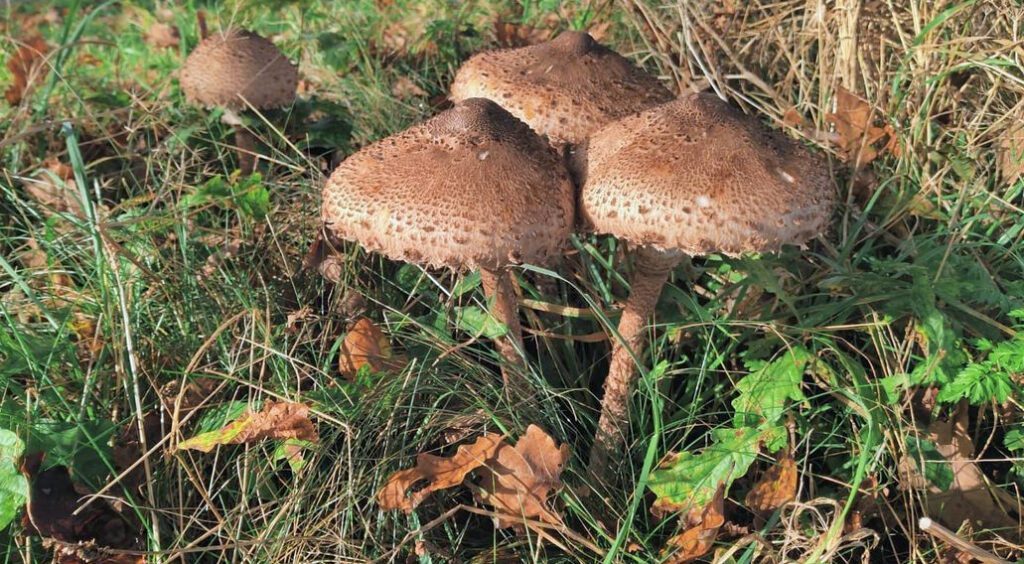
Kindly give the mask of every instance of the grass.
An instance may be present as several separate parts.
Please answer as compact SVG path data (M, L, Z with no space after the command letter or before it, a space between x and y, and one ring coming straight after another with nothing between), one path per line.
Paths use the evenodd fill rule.
M211 386L164 446L219 426L242 406L283 398L310 404L321 439L298 472L276 458L269 442L222 448L210 454L157 450L144 460L142 487L113 490L142 529L144 547L165 560L352 561L418 558L422 561L655 561L677 521L650 515L649 473L666 452L702 453L734 422L738 383L761 365L800 347L816 358L780 417L799 470L799 503L761 520L744 505L744 494L773 462L766 451L730 487L725 512L738 531L718 539L719 561L939 561L950 550L916 528L918 516L935 516L938 478L928 469L950 467L923 430L967 408L978 464L991 484L1015 496L1024 482L1019 444L1009 440L1021 429L1019 311L1024 305L1022 179L1011 180L1001 163L1003 143L1023 109L1022 11L1006 2L834 2L811 13L806 2L548 2L342 1L315 3L17 3L3 6L2 42L8 53L35 28L53 48L31 94L16 107L1 107L0 422L96 492L116 473L110 445L124 444L149 413L171 422L161 403L185 382ZM580 234L560 266L519 272L524 299L585 310L523 308L535 403L510 406L498 385L498 354L457 320L459 308L485 305L475 277L400 265L348 245L333 284L300 264L318 228L319 187L336 158L434 113L460 61L494 43L498 17L528 29L606 29L604 40L680 90L710 87L829 155L841 200L832 231L806 248L748 258L703 257L677 270L661 299L638 393L629 455L622 459L623 488L598 501L580 497L609 346L599 335L611 329L628 286L629 261L615 240ZM485 430L519 435L533 422L573 448L559 501L568 528L606 553L602 557L567 536L560 547L492 526L488 516L462 511L407 537L472 496L458 488L437 494L411 515L381 511L372 498L391 472L411 466L417 452L440 452ZM198 9L213 29L237 23L269 36L301 67L302 101L289 111L250 120L274 160L257 185L270 195L265 218L251 192L203 195L212 178L232 176L231 134L214 113L187 105L174 74L197 39ZM337 372L338 345L350 322L363 314L376 321L410 362L404 370L343 385ZM872 124L890 127L895 144L868 163L862 147L844 147L829 117L842 88L868 100ZM17 523L0 533L5 562L47 560L47 549ZM960 536L1010 559L1022 557L1008 530L995 537L977 523L960 529ZM956 401L970 366L1005 372L1008 398L981 378L974 397ZM146 31L160 20L179 27L180 45L161 49L146 42ZM40 183L73 188L81 208L30 191ZM64 181L40 170L48 157L71 168ZM916 463L934 482L916 488L906 469Z

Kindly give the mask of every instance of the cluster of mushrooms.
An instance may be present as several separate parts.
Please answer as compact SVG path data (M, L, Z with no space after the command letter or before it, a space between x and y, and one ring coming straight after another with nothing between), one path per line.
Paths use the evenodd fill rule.
M525 357L512 269L521 264L545 265L559 259L574 229L612 235L629 243L634 261L631 289L616 333L596 437L590 455L590 475L600 483L611 484L629 425L629 401L645 339L645 328L669 274L685 256L775 251L784 244L801 244L825 230L834 202L834 190L824 162L797 142L772 131L710 93L675 96L656 79L583 32L565 32L545 44L476 54L460 68L450 90L454 106L419 124L361 149L336 167L323 189L322 220L329 238L352 241L390 258L433 268L478 269L494 317L509 329L495 345L507 362L503 370L506 389L524 389ZM231 32L205 40L190 57L182 76L182 86L191 100L225 108L270 107L294 95L295 69L269 42L248 32ZM203 69L217 68L220 76L210 81L189 70L194 59L201 59Z

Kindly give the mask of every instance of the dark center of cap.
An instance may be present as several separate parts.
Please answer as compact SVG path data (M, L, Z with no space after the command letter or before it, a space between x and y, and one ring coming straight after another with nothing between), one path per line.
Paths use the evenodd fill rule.
M464 134L490 134L495 136L512 131L517 124L517 120L503 108L491 100L482 98L469 98L458 103L452 108L434 117L428 125L429 131L434 135L438 136Z
M597 44L595 40L586 32L572 31L565 31L550 42L552 47L564 52L574 55L584 55L593 49Z

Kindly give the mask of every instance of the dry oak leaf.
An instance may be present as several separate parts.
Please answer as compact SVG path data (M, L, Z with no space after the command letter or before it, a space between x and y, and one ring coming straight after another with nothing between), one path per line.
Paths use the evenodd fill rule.
M703 508L695 508L688 513L684 521L687 528L681 533L673 537L667 541L666 552L670 547L678 549L665 560L665 564L680 564L692 561L704 555L711 550L720 528L725 524L724 514L724 498L725 484L720 484L712 500Z
M500 445L493 460L488 461L480 471L482 476L479 500L494 507L501 516L495 519L495 525L499 528L516 526L521 519L535 519L554 524L561 523L561 516L547 508L548 496L561 487L560 475L571 453L567 444L559 445L538 426L530 425L514 447L504 443Z
M826 119L834 124L835 134L832 140L846 159L856 159L857 164L864 165L869 163L886 151L897 152L895 131L888 125L881 127L874 125L872 120L873 110L867 101L842 87L836 89L836 109L834 113L827 114ZM875 149L875 144L888 136L884 146Z
M46 208L42 211L48 215L51 211L59 213L70 212L80 217L84 217L84 213L80 199L72 168L55 157L49 157L43 161L42 165L37 171L36 178L23 178L22 183L28 196Z
M340 349L339 362L339 371L343 377L349 380L355 379L360 369L364 366L368 365L376 372L392 370L400 371L406 362L404 358L393 353L388 339L377 325L367 318L363 317L354 323L345 337Z
M928 516L955 530L959 529L965 520L973 524L979 523L985 528L998 529L1000 534L1015 542L1021 541L1021 530L1018 520L1007 513L1006 508L1017 509L1019 502L1016 497L990 483L976 461L975 446L969 432L969 414L966 404L960 404L949 421L935 420L928 426L928 439L933 442L938 453L950 463L954 480L946 492L933 484L927 484L928 493L925 497L925 505Z
M177 27L163 23L154 23L146 30L144 38L146 43L151 46L159 49L176 47L180 44L180 33Z
M415 467L397 472L390 476L387 482L378 492L377 499L381 507L386 510L400 509L408 513L421 503L429 494L435 491L459 485L471 471L481 466L495 455L500 445L504 444L501 435L488 433L479 437L474 443L460 446L454 455L448 458L422 453L417 456L417 463ZM426 486L407 497L406 492L418 483L427 480Z
M1024 121L1019 121L1005 132L1000 141L998 152L999 168L1002 179L1006 185L1013 185L1024 173Z
M309 417L310 408L304 404L289 402L276 402L268 401L260 412L248 411L239 418L218 430L198 435L177 445L178 450L190 449L209 452L219 445L250 443L264 439L295 439L313 442L318 441L318 435Z
M19 105L39 77L42 66L45 61L45 56L49 49L44 39L37 35L22 42L7 61L6 65L11 74L11 83L4 94L7 101L11 106Z
M768 513L795 499L798 481L796 462L789 453L783 455L776 465L772 466L755 486L750 490L745 498L745 503L749 509L757 513Z

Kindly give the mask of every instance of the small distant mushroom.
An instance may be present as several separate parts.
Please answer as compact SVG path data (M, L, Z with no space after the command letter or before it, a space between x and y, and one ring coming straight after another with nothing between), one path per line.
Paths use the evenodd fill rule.
M297 68L271 42L255 33L244 29L230 29L222 33L203 39L188 57L181 71L180 82L189 102L209 108L219 107L224 109L222 121L233 127L238 148L240 168L245 175L255 170L257 145L253 136L244 128L237 112L246 110L250 106L257 109L272 109L288 106L294 101L298 80Z
M480 268L483 291L493 303L492 315L508 327L507 337L497 341L498 350L510 364L522 366L522 340L518 310L509 267L521 263L543 264L559 257L573 227L574 207L573 190L566 171L550 146L527 126L492 101L481 99L468 99L426 121L360 150L338 165L323 189L322 219L329 235L358 242L364 247L395 259L430 267L445 267L460 270ZM510 382L508 371L503 368L504 382L521 388L522 382Z
M674 97L655 77L636 67L629 60L599 43L587 33L568 31L548 42L526 47L486 52L475 55L461 66L451 86L451 98L455 101L473 97L481 97L493 100L557 145L580 143L598 128L617 119L670 100Z
M798 143L769 129L711 94L688 95L612 124L595 133L577 157L582 176L581 215L594 231L623 238L633 245L635 261L630 293L617 329L621 340L614 345L595 442L590 455L589 472L597 482L609 484L628 429L630 393L638 370L633 355L639 356L644 347L646 323L671 272L685 255L727 254L774 251L785 245L800 245L824 231L834 204L834 188L824 162Z

